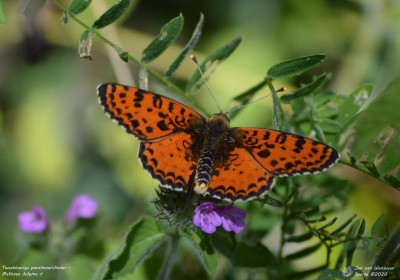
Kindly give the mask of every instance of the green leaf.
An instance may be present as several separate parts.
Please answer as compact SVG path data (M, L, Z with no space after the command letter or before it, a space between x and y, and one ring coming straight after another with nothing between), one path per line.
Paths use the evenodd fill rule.
M370 242L370 238L366 237L365 236L362 240L363 247L364 249L368 249L370 245L371 241Z
M82 12L91 4L92 0L74 0L71 4L69 8L69 11L73 14L78 14Z
M299 235L287 237L286 242L302 242L310 239L314 236L315 236L312 231L309 231L309 232Z
M210 234L211 242L212 246L226 257L232 261L233 261L234 253L236 245L236 241L235 236L226 232L218 231L211 235Z
M316 116L319 118L329 118L336 115L338 111L336 107L326 104L327 105L320 106L316 111ZM336 118L335 121L337 121Z
M221 62L230 56L233 52L238 46L242 40L242 36L239 37L234 39L228 43L218 49L213 53L206 58L201 64L200 67L203 72L203 73L217 62ZM197 69L189 80L186 87L186 91L194 91L194 87L197 82L201 79L201 75ZM202 83L196 88L200 88L203 83Z
M159 246L165 238L167 236L162 232L161 232L156 222L150 217L144 216L131 226L120 244L111 255L108 256L92 277L91 280L106 279L115 279L117 278L133 272L137 265L141 262Z
M384 149L384 148L388 143L379 138L387 136L388 137L394 133L399 133L400 129L400 94L400 78L397 78L382 92L376 97L376 94L371 96L371 98L367 101L370 104L368 108L361 113L355 126L357 136L351 147L351 152L356 158L360 158L365 153L370 160L375 159L378 155L381 157L394 152L394 148ZM391 166L400 165L400 158L392 158L390 164ZM390 141L396 141L396 150L400 149L400 145L395 139L391 138ZM383 168L385 171L389 169L387 166Z
M384 148L383 152L383 156L380 162L379 161L378 169L382 174L387 173L393 170L399 166L400 164L400 147L399 142L400 144L400 131L393 130L391 135L387 137L386 142L387 143Z
M322 243L318 243L318 244L311 246L296 252L288 255L285 258L285 260L293 260L301 258L309 255L314 252L318 250Z
M261 89L267 84L267 82L265 78L264 80L259 83L251 88L233 98L233 100L239 102L238 108L236 108L231 112L229 116L231 120L241 111L236 109L239 109L239 107L243 106L248 103L253 96Z
M373 270L369 271L372 272L382 272L382 267L393 267L393 263L394 265L397 257L397 260L400 253L400 225L397 225L397 226L389 238L386 243L376 257L375 261L373 265ZM376 277L371 277L371 275L370 274L368 279L376 279Z
M181 235L189 239L193 246L195 250L199 255L202 263L205 269L210 276L214 276L216 274L217 266L217 257L213 248L210 242L210 235L207 234L201 231L197 228L190 231L180 229L179 231Z
M274 255L270 251L267 247L259 243L254 246L249 246L241 242L239 242L235 251L234 258L233 262L235 266L241 267L262 268L277 268L277 262Z
M0 0L0 22L1 24L5 24L7 23L7 19L6 14L4 7L3 0Z
M120 0L120 1L109 9L104 13L94 22L92 27L96 29L99 29L104 27L114 22L124 14L129 6L130 2L130 0Z
M341 130L342 126L340 123L334 120L323 118L324 119L320 119L318 123L321 129L325 132L337 133L338 132Z
M47 0L30 0L26 6L23 12L24 15L28 17L34 17L44 6L47 2Z
M267 84L266 80L265 79L259 83L251 88L240 94L234 97L233 100L238 102L242 105L243 105L249 102L250 100L254 95L256 93Z
M338 116L335 120L343 125L345 125L349 120L353 121L352 117L358 113L363 105L364 105L370 96L373 90L373 85L367 84L358 88L349 94L338 106L338 112L339 112Z
M195 47L201 35L202 30L204 22L204 17L201 13L200 18L200 19L193 33L191 38L187 44L175 60L170 66L165 75L167 78L171 77L176 70L189 52Z
M352 258L358 242L358 240L352 240L353 238L357 236L357 235L360 230L360 219L357 219L351 226L347 234L347 240L344 244L340 253L336 264L336 268L339 268L342 264L346 256L347 260L346 266L351 266Z
M159 34L148 46L143 52L142 62L148 63L152 61L164 52L177 38L181 32L183 27L184 19L181 13L179 16L173 19L163 26Z
M280 99L281 102L285 104L289 104L293 99L304 97L312 94L319 89L322 84L324 83L326 76L325 72L317 78L311 83L297 90L291 94L287 94L282 96Z
M299 75L309 70L319 64L323 62L326 56L323 54L315 55L297 58L286 61L275 65L270 68L267 72L267 76L273 79L290 77Z
M79 43L79 54L81 58L92 60L91 51L92 42L92 38L91 31L89 30L85 30L81 36Z
M385 217L386 213L384 213L380 215L373 225L371 229L371 235L374 236L377 234L383 221Z

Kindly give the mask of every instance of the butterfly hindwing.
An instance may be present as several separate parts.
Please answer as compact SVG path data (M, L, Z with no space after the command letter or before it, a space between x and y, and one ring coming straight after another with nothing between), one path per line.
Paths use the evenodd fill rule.
M141 142L139 150L138 156L144 168L150 173L153 178L157 179L160 183L178 191L187 191L189 177L196 168L196 159L192 156L190 148L192 144L192 135L182 132L180 132L156 142Z
M242 145L263 168L270 174L276 176L291 176L305 174L315 173L323 171L339 160L339 155L336 150L329 146L308 138L280 131L268 129L246 128L238 128L237 130L242 136Z
M143 141L151 141L165 137L174 133L182 131L188 128L192 122L204 118L199 114L185 105L166 97L136 88L117 84L103 84L98 87L98 92L99 100L105 111L112 119L117 121L119 125L123 126L127 132L134 135Z
M223 165L215 169L208 187L207 194L213 197L227 201L233 202L233 201L254 199L261 196L271 189L273 184L274 178L273 176L265 172L245 149L236 147L230 152L229 157Z

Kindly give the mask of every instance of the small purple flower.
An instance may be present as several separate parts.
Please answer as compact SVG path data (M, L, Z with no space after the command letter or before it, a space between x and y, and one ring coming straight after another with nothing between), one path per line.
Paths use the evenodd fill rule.
M222 218L222 225L225 231L234 231L235 233L239 233L244 229L245 225L245 224L243 220L246 216L246 212L242 209L234 207L233 208L233 204L226 206L219 206L218 209L217 209Z
M220 215L217 211L217 205L213 203L209 202L205 202L200 205L195 209L195 213L193 217L193 224L201 228L202 231L210 234L215 232L216 231L216 227L220 226L222 223L222 219Z
M67 212L66 216L66 220L68 221L72 221L77 219L78 218L92 218L95 216L98 206L96 201L89 196L84 194L74 197L73 201Z
M32 211L21 212L18 216L19 224L21 230L25 232L32 233L41 233L45 231L47 227L47 223L46 214L44 210L41 206L35 205L32 207Z
M195 210L195 213L193 217L193 224L201 228L201 230L207 233L213 233L216 231L216 227L222 225L225 231L239 233L244 229L245 225L243 220L246 216L246 212L239 208L233 207L233 204L226 206L217 206L216 204L209 202L200 204Z

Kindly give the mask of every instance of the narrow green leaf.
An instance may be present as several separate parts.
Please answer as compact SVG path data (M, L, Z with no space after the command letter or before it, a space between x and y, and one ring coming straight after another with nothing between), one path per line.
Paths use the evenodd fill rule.
M371 241L370 242L370 238L366 237L365 236L362 240L363 247L364 249L368 249L370 245Z
M143 52L142 62L148 63L152 61L164 52L177 38L181 32L183 27L184 21L182 14L179 15L179 16L173 19L163 26L159 34L147 47Z
M92 36L90 30L85 30L81 36L79 43L79 54L81 58L92 60L91 52L92 40Z
M261 202L269 205L275 207L283 207L284 204L280 201L272 198L268 195L266 195L262 200L261 198Z
M290 94L283 95L280 99L281 102L285 104L289 104L293 99L304 97L312 94L319 89L322 84L324 83L326 77L325 73L318 77L311 83L301 88Z
M69 11L73 14L78 14L82 12L91 4L92 0L74 0L71 4L69 8Z
M32 17L36 15L44 6L47 2L47 0L30 0L25 7L23 14L28 17Z
M267 247L259 243L254 246L249 246L241 242L237 246L234 256L234 262L233 260L234 265L240 267L263 268L269 268L269 269L277 267L277 262L274 255L270 251Z
M187 44L175 60L170 66L165 75L167 78L171 77L176 70L189 52L195 47L201 35L202 30L204 22L204 17L201 13L200 18L200 19L193 33L191 38Z
M375 163L367 161L360 161L360 163L364 165L372 174L373 176L378 177L380 176L380 173L375 164Z
M324 119L320 119L318 123L321 129L325 132L336 133L340 131L342 127L342 125L336 121L331 119L323 118Z
M322 106L318 108L317 108L316 112L316 116L319 118L329 118L333 116L337 115L338 111L336 107L327 104ZM337 121L336 118L335 121Z
M254 95L256 93L267 84L266 79L263 80L256 85L252 87L244 92L234 97L233 100L238 102L242 105L243 105L249 102L250 100Z
M102 28L114 22L124 14L129 6L130 2L130 0L120 0L120 1L109 9L104 13L94 22L92 27L98 29Z
M309 231L309 232L299 235L287 237L286 242L302 242L310 239L314 236L315 236L312 231Z
M323 230L328 227L332 226L337 220L337 217L336 217L331 220L331 221L324 225L319 228L318 227L318 231Z
M190 231L180 229L179 231L181 235L189 239L197 253L199 254L201 261L205 269L210 276L214 276L216 274L217 266L217 257L213 248L210 242L210 236L201 231L197 228Z
M203 73L217 62L221 62L230 56L233 52L238 46L242 40L242 36L239 37L234 39L228 43L218 49L213 53L206 58L201 64L200 67L203 72ZM189 80L186 87L186 91L194 91L194 87L197 82L201 79L201 75L197 69ZM202 82L197 88L200 88L203 84Z
M301 258L309 255L314 252L318 250L322 243L319 243L313 246L308 247L297 252L290 254L285 257L285 260L293 260Z
M165 234L161 232L156 222L150 217L144 216L132 225L129 229L119 246L104 260L102 264L91 278L92 280L107 279L115 279L117 278L133 272L137 265L141 262L159 246L165 238Z
M286 61L275 65L270 68L267 72L267 76L274 79L290 77L299 75L314 67L319 64L323 62L326 56L323 54L315 55L297 58Z
M385 217L386 213L384 213L380 215L373 225L371 229L371 235L374 236L377 234L383 221Z
M3 0L0 0L0 22L1 24L5 24L7 23L7 19L6 14L4 7Z
M351 223L357 216L355 213L352 217L351 217L335 230L331 232L332 236L333 234L337 234L339 233Z
M253 96L261 89L267 84L267 82L265 78L264 80L259 83L251 88L233 98L233 100L239 102L239 107L243 106L248 103ZM233 111L231 112L229 116L231 120L240 112L240 110L236 110L237 108Z

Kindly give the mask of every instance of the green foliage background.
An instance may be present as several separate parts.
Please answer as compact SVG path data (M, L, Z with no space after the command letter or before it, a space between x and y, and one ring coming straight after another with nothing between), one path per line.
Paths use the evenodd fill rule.
M2 229L0 233L0 265L11 265L22 250L17 220L18 212L29 210L34 203L42 205L52 220L62 219L74 195L88 193L100 203L100 212L96 231L106 243L105 251L109 253L114 249L130 224L146 213L158 213L150 202L154 197L156 184L140 166L136 158L138 143L106 118L98 104L95 90L98 84L112 81L136 86L139 73L137 65L124 63L112 48L93 36L92 61L81 59L77 53L79 39L85 30L69 18L67 25L60 24L62 13L50 0L35 19L22 15L24 1L1 1L6 14L0 13L0 20L8 23L0 25L0 217ZM277 80L274 88L286 87L289 93L324 72L331 73L330 90L346 96L364 84L374 84L374 93L379 93L400 74L400 5L398 1L381 0L299 1L292 0L246 1L229 0L219 1L151 1L132 1L126 13L116 23L98 31L124 50L140 59L143 51L157 35L164 24L181 13L185 19L182 33L178 39L161 57L148 64L159 73L165 73L191 36L202 12L206 16L202 36L194 52L201 61L218 48L241 35L245 35L238 48L215 72L208 83L222 108L228 108L232 98L260 82L268 69L275 64L290 58L324 52L327 57L324 63L299 77ZM348 187L344 181L346 207L339 212L327 214L328 218L337 217L343 222L354 214L365 219L368 233L380 214L387 212L384 223L389 231L398 223L400 194L396 189L348 166L339 163L328 172L351 182L354 187ZM352 151L357 159L366 151L371 153L382 148L386 138L372 147L370 142L381 134L398 136L398 111L400 99L398 81L386 94L370 101L371 113L361 116L357 126L365 137L357 138ZM244 108L232 122L233 126L272 127L272 98ZM182 242L176 262L187 279L202 279L206 274L200 261L188 242ZM279 235L273 228L278 222L270 211L256 210L250 219L255 219L257 226L270 233L262 240L271 251L278 251ZM65 279L87 279L99 265L101 258L89 258L83 255L77 255L68 261L72 268L66 272ZM78 15L83 22L91 23L118 1L93 1L88 9ZM391 165L400 157L398 142L392 141L386 148L393 152L387 153L378 171L395 170L390 174L395 175L399 168ZM195 70L195 65L187 58L171 80L182 88ZM138 267L134 275L138 279L155 277L151 267L161 266L160 256L156 255ZM321 263L326 253L322 250L294 264L305 269ZM193 98L210 112L217 112L215 105L203 87ZM371 262L376 252L372 249L367 253L357 250L352 265L364 266ZM149 75L149 86L152 91L184 101ZM50 257L29 251L24 257L26 263L51 263ZM229 267L227 258L218 254L221 274ZM301 249L292 244L286 248L288 255ZM333 252L335 260L340 254L339 248ZM309 195L318 195L317 190L311 188ZM60 1L67 8L71 1ZM283 105L283 110L292 110L288 105ZM250 207L257 208L259 204L252 202ZM386 234L384 225L379 234Z

